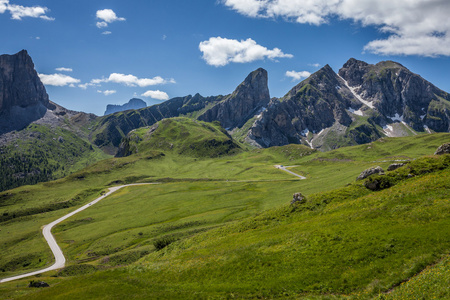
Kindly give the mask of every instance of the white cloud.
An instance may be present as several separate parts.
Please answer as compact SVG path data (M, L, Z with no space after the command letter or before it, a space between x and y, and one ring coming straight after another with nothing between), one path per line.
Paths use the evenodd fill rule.
M61 68L57 68L54 70L61 72L71 72L74 70L71 68L59 67Z
M114 90L104 90L106 91L97 90L98 93L101 93L105 95L106 96L108 96L116 93L118 91Z
M311 74L310 72L306 71L299 71L301 72L293 71L287 71L285 75L285 76L290 77L291 77L293 81L297 81L302 79L303 78L308 78Z
M109 35L113 33L110 31L105 31L101 33L104 35Z
M152 78L139 78L133 75L129 74L128 75L119 73L112 73L108 78L100 79L94 79L90 82L93 84L98 84L104 82L111 82L116 83L123 84L127 86L136 87L134 86L144 87L156 85L160 85L170 83L175 83L175 79L165 79L159 76Z
M99 86L103 83L116 83L125 85L131 87L135 87L137 86L142 87L146 87L150 86L167 84L172 83L177 83L173 78L167 79L161 78L163 77L158 76L151 78L139 78L133 75L129 74L128 75L119 73L111 73L108 78L92 79L89 83L79 84L78 87L85 89L92 86Z
M159 100L168 100L169 98L168 94L162 91L158 90L149 90L142 94L141 95L141 96L146 97L148 97Z
M113 10L109 9L105 9L101 10L96 11L96 18L102 21L97 22L96 25L99 28L103 28L107 27L110 23L118 21L125 21L126 19L122 17L117 17L116 13Z
M358 22L364 26L375 26L390 36L386 38L369 42L363 49L380 54L435 56L441 55L450 56L450 4L449 0L375 0L288 0L223 0L224 5L242 14L250 17L273 18L281 18L300 23L318 25L329 22L330 18L336 16L342 19L352 20Z
M75 84L80 82L80 80L63 74L38 74L41 80L44 85L59 86L63 86Z
M97 22L96 25L98 28L106 28L108 25L109 24L103 21L101 22Z
M199 45L199 49L203 54L203 59L210 65L217 66L224 66L231 62L238 63L246 63L267 58L274 60L276 58L292 58L294 55L283 53L280 49L276 48L270 50L258 44L250 38L241 41L218 37L211 37L209 40L201 42Z
M313 67L318 68L322 65L318 63L311 63L313 64L308 64L308 65Z
M30 7L19 5L9 3L9 0L0 0L0 14L4 14L7 10L11 15L11 19L18 20L22 20L23 17L39 18L50 21L55 19L46 15L49 10L47 7L35 6Z

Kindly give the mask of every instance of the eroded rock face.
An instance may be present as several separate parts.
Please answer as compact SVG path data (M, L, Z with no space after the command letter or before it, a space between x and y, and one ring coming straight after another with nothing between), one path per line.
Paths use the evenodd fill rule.
M435 153L435 155L437 155L450 154L450 143L446 143L444 144L439 147L438 148Z
M346 109L352 107L356 110L360 108L362 104L355 99L349 89L345 86L344 81L337 76L338 75L327 65L320 70L312 75L307 79L298 84L281 99L272 99L267 108L253 125L250 130L248 137L261 147L281 146L291 143L300 144L308 132L319 133L324 129L333 127L340 130L342 126L347 127L352 123L352 119Z
M270 100L270 96L268 86L268 75L266 70L259 68L248 75L246 79L240 84L232 94L228 96L222 101L211 108L199 117L200 120L210 122L218 120L225 129L231 130L237 127L242 127L248 120L256 115L267 106Z
M375 108L384 118L380 123L391 123L394 121L403 121L417 131L424 131L425 126L435 131L441 132L450 131L450 107L444 102L450 100L450 95L435 86L418 75L413 73L400 64L392 61L385 61L372 65L352 58L339 70L339 75L347 81L350 86L354 88L355 92L365 100L372 104Z
M383 169L379 166L375 166L377 167L370 168L363 171L357 178L357 180L362 180L372 175L376 174L380 175L384 175L385 174Z
M30 123L43 117L50 105L48 96L44 87L35 69L31 58L25 49L14 55L0 55L0 134L14 130L22 129Z

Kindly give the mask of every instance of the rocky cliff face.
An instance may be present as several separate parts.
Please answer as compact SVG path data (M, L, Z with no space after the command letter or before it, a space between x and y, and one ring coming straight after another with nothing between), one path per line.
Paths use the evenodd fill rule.
M339 72L340 76L345 79L348 83L361 98L369 102L381 115L385 117L384 123L388 124L394 121L402 121L417 131L424 131L427 127L435 131L449 131L449 120L450 104L446 101L450 101L450 95L436 87L418 75L413 73L400 64L390 61L381 62L375 65L371 65L355 59L350 59Z
M31 58L25 49L14 55L0 55L0 134L13 130L20 129L24 127L33 121L37 120L44 116L48 107L50 107L49 99L44 86L38 76Z
M236 89L232 94L228 96L222 101L206 111L198 119L209 122L215 121L219 121L223 127L229 130L242 127L249 119L260 113L260 111L267 106L270 100L270 96L268 86L268 75L266 70L259 68L249 74L246 78Z
M133 98L126 103L122 105L114 105L110 104L108 105L104 114L105 116L116 112L124 111L132 109L139 109L147 107L147 103L141 99L135 98Z
M357 100L341 78L327 65L293 88L281 99L273 99L266 110L262 114L260 118L254 123L249 132L246 140L257 146L266 147L296 143L303 143L315 148L328 150L340 146L340 140L350 139L350 133L346 130L355 119L350 112L359 110L362 105ZM325 135L336 137L335 141L326 141ZM367 134L372 135L373 128L366 128Z
M326 66L296 86L281 99L273 99L259 119L254 122L245 139L252 144L261 147L267 147L292 143L303 143L322 150L328 150L347 145L366 143L384 136L398 136L416 134L416 132L450 132L450 95L410 71L400 64L390 61L383 62L373 65L351 58L336 75L330 67Z

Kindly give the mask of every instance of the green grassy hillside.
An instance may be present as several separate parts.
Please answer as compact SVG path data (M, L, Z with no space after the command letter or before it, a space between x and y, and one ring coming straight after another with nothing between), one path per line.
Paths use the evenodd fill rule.
M198 157L202 158L209 157L213 157L240 152L240 147L217 122L213 123L209 123L186 118L172 118L163 120L150 127L144 127L131 131L123 141L119 147L118 156L126 156L137 153L146 153L158 151L173 152L180 155Z
M52 285L49 289L34 290L26 287L31 278L0 285L0 295L11 298L126 298L131 295L142 298L223 298L279 297L342 298L346 295L355 294L349 298L374 297L419 272L426 266L437 262L448 253L450 236L443 228L448 227L448 158L412 160L434 153L435 149L450 138L449 133L401 138L386 138L373 143L321 153L300 145L260 149L214 158L178 154L182 142L175 138L176 146L138 153L127 157L105 160L58 181L24 187L0 193L0 253L1 278L51 264L51 254L41 236L40 227L95 198L107 187L131 182L156 182L161 184L125 188L59 225L53 230L68 259L67 268L60 273L52 272L39 277ZM362 170L378 164L384 168L397 159L412 161L389 178L392 187L378 192L371 191L355 180ZM306 204L296 207L288 205L294 192L301 192L309 198ZM308 178L300 180L274 167L275 163L284 165Z
M60 178L79 170L89 165L98 161L110 157L102 151L77 135L71 131L58 127L52 127L44 125L32 124L26 128L16 133L15 141L6 146L0 147L0 191L14 188L26 184L33 184L52 180Z

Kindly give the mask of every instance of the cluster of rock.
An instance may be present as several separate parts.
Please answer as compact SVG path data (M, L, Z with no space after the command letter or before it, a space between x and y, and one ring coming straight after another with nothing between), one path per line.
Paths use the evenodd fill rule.
M293 195L293 199L291 201L291 205L298 204L302 204L306 202L306 197L300 193L294 193Z

